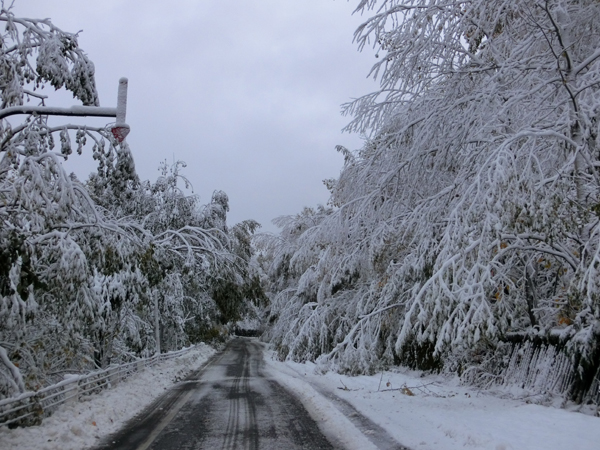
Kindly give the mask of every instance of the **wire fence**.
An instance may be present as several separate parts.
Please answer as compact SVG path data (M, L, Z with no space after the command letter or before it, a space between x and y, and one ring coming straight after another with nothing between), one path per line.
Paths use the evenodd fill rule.
M49 416L59 405L78 401L83 397L97 393L112 386L136 373L140 372L145 368L167 360L175 358L188 352L193 346L178 351L166 353L120 365L113 366L83 375L66 375L64 380L36 391L25 392L15 397L0 400L0 426L6 425L11 426L29 426L41 424L43 418Z

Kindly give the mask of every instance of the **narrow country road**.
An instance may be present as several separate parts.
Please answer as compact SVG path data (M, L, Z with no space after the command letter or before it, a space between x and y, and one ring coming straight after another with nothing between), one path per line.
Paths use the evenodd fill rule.
M336 449L322 434L316 424L297 399L272 380L265 377L262 371L263 361L261 345L251 338L236 338L200 372L178 384L155 402L147 411L118 433L108 438L97 450L196 450L207 449L211 450L306 449Z

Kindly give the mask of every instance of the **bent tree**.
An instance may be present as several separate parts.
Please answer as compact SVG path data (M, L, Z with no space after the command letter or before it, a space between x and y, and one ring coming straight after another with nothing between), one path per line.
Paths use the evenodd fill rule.
M87 314L88 295L80 286L86 260L74 235L92 227L115 230L119 228L99 214L82 184L71 178L64 171L60 162L72 152L67 126L58 128L49 127L45 117L31 115L19 121L0 120L0 234L0 319L2 323L0 334L0 392L22 391L26 385L18 366L42 367L48 361L32 361L30 349L42 341L41 330L35 322L36 311L53 296L52 306L41 309L43 316L47 314L65 327L79 316ZM98 105L98 100L94 80L94 66L77 45L77 35L64 32L45 20L41 21L16 18L9 9L0 10L0 20L5 28L1 35L0 82L2 109L18 106L30 101L43 105L46 98L39 90L45 85L67 89L85 105ZM77 132L76 142L80 151L87 137L94 131L82 129ZM54 153L55 140L59 140L60 150Z
M188 184L181 172L183 165L161 166L161 175L155 183L139 180L127 142L117 143L109 130L67 124L51 127L45 116L34 114L0 120L0 398L60 381L65 373L85 371L153 354L157 349L171 350L222 334L225 315L211 295L219 281L228 279L232 289L241 290L250 276L249 259L237 255L240 236L232 238L226 225L227 195L217 190L211 203L203 209L197 196L186 194L180 185ZM43 87L68 90L85 105L99 105L92 63L77 45L77 35L62 31L47 20L16 18L8 7L0 9L0 21L5 25L0 44L0 96L3 110L25 104L44 105ZM89 143L98 168L85 184L65 172L61 163L75 151L80 154ZM248 301L243 294L237 303Z
M512 1L362 0L356 11L373 13L354 35L360 48L374 42L379 57L370 74L379 78L381 89L344 106L353 118L346 129L367 133L370 137L358 153L345 151L346 161L339 179L328 182L334 211L301 233L290 247L287 228L298 224L298 217L285 226L280 240L269 244L289 256L275 259L272 274L286 272L293 281L278 295L272 315L279 320L270 333L282 356L304 359L320 356L323 364L352 372L370 371L396 360L423 367L457 370L491 357L509 334L557 335L577 355L582 369L597 363L599 310L598 287L600 221L598 129L600 66L600 10L596 1Z

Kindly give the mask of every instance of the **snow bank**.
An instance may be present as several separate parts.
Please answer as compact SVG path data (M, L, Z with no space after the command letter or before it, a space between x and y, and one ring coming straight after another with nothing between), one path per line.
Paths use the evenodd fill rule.
M423 376L420 372L401 370L370 376L349 377L333 373L322 375L315 374L315 366L311 363L299 364L290 362L282 363L267 357L267 362L277 380L301 396L303 402L313 403L324 410L329 402L329 408L336 408L323 396L318 394L317 390L334 394L350 403L362 414L383 428L401 444L415 450L462 450L466 449L507 450L597 450L600 445L600 418L562 409L526 403L526 398L520 400L501 397L502 393L482 392L460 385L457 379L434 375ZM351 430L355 428L337 418L330 419L326 426L334 429L331 433L346 437L356 444L347 448L370 448L354 440ZM337 417L335 412L327 412L328 417Z
M130 419L142 410L167 389L189 372L198 369L216 351L210 347L202 344L180 357L157 364L97 395L91 396L78 403L63 406L51 416L45 419L41 426L10 430L6 427L0 427L0 449L5 450L78 450L96 445L100 439L118 430Z

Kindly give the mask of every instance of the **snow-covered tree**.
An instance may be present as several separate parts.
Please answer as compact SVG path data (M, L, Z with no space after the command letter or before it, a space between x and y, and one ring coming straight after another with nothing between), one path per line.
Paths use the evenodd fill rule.
M289 260L311 261L300 277L295 288L317 292L316 301L303 301L307 313L301 333L287 325L296 318L297 305L284 306L279 314L288 324L277 324L279 342L294 342L282 355L301 359L323 354L323 361L349 371L370 370L393 361L460 370L481 347L493 348L510 333L559 334L581 358L582 371L597 369L598 362L585 359L594 354L599 338L600 303L598 299L599 235L598 130L600 55L597 45L600 35L598 2L590 0L519 1L362 0L357 11L375 11L354 35L360 47L374 43L380 57L371 74L380 78L381 89L346 105L345 111L355 117L347 129L368 133L370 138L357 154L341 148L347 159L339 179L328 182L335 211L299 239L300 244ZM314 318L320 326L308 325Z
M63 32L47 20L20 19L3 7L0 11L0 21L6 24L0 48L0 90L2 118L16 112L16 119L0 119L0 398L60 380L65 371L84 371L154 353L157 348L171 350L213 335L223 316L214 297L216 283L229 279L242 286L248 272L247 237L243 231L254 232L253 221L235 228L231 236L227 226L228 197L224 192L216 191L210 204L202 208L196 195L187 195L180 183L189 184L181 172L185 164L161 165L161 175L156 182L139 181L131 152L126 142L117 143L109 130L68 124L50 128L44 114L27 115L26 102L45 104L47 98L39 92L46 86L67 89L85 105L98 105L93 65L77 44L77 35ZM85 184L65 172L61 162L72 154L72 134L79 154L89 141L99 168Z
M60 162L72 152L67 127L49 128L45 117L31 115L16 125L4 119L0 121L0 275L0 393L17 392L36 385L41 379L35 372L44 372L57 361L71 356L60 354L59 348L68 340L76 340L80 327L76 325L91 317L90 296L84 281L88 268L86 259L78 236L90 228L118 230L98 212L82 184L65 173ZM85 105L98 105L98 99L93 76L95 68L77 44L77 35L64 32L48 21L16 18L3 4L0 19L4 24L4 31L1 35L0 64L0 93L3 113L32 100L43 105L46 97L39 91L46 85L69 90ZM87 137L93 135L91 130L81 129L75 134L79 152ZM53 340L41 334L59 329L69 331L61 335L61 339ZM60 139L60 152L54 152L55 139ZM31 379L23 379L20 368L25 369ZM84 341L76 345L86 346Z
M198 327L211 329L218 320L210 285L213 279L223 277L233 269L235 259L230 250L226 226L227 195L221 192L216 196L225 201L224 205L214 202L202 207L196 195L187 195L183 190L192 187L182 173L185 163L177 162L171 166L164 162L159 166L160 176L153 184L149 181L139 182L129 150L107 148L96 152L95 157L98 161L98 171L90 176L88 186L94 199L116 217L125 220L132 220L137 224L136 231L140 237L142 246L145 250L144 263L140 265L142 272L148 275L148 295L152 312L151 316L159 318L159 323L153 325L160 329L161 349L173 349L199 337ZM218 227L213 226L210 218L217 220ZM148 315L147 320L154 320Z

